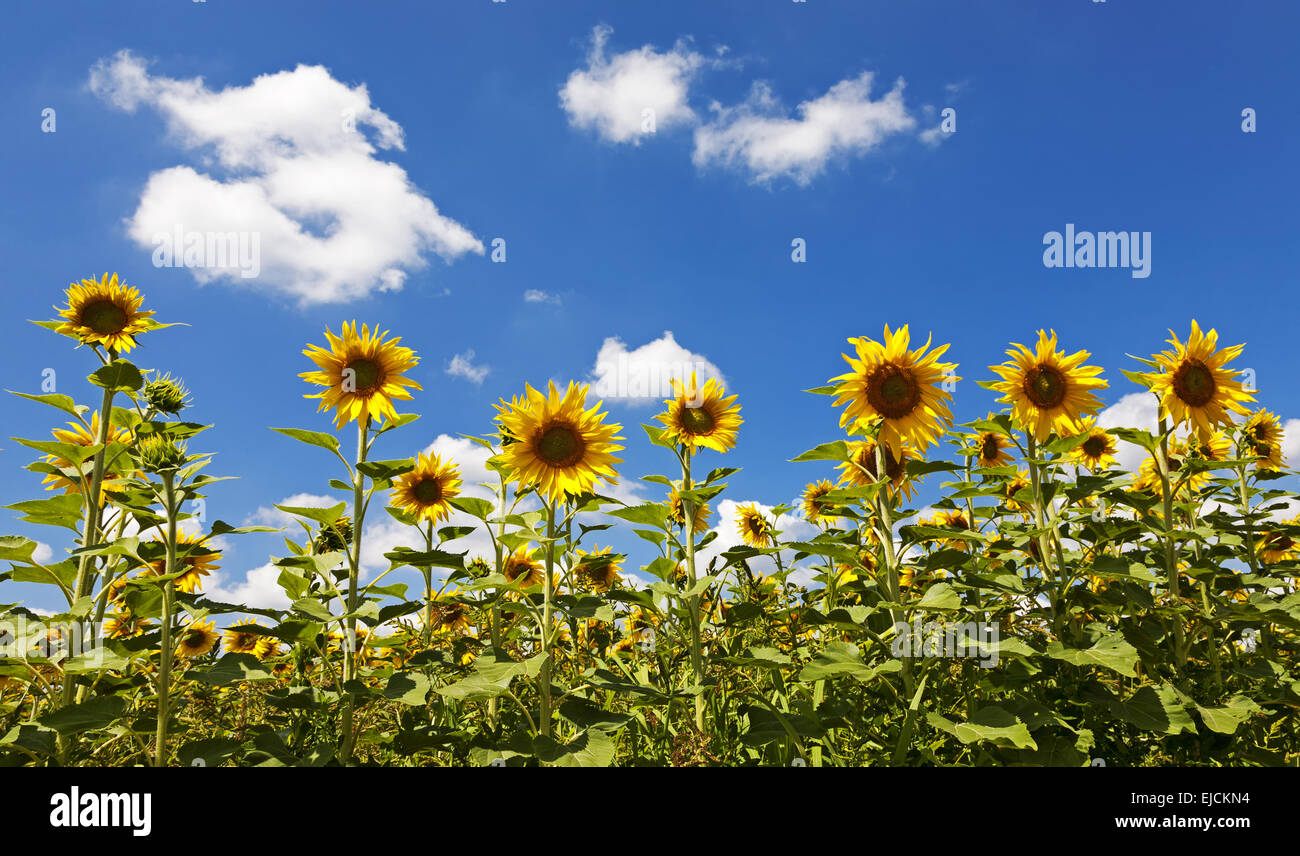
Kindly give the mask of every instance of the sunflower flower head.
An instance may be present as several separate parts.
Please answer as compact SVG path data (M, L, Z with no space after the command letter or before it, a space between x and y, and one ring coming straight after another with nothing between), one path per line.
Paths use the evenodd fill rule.
M684 527L686 523L685 503L681 494L680 486L674 485L670 492L669 501L670 517L680 527ZM692 512L693 523L692 532L696 534L701 534L709 529L708 521L712 513L709 504L705 502L698 502L693 505Z
M1016 422L1039 442L1045 441L1052 432L1065 436L1077 433L1081 417L1098 411L1102 404L1093 391L1109 385L1100 377L1101 367L1083 365L1091 354L1083 349L1068 356L1057 347L1057 334L1040 330L1036 347L1032 349L1014 342L1007 353L1012 359L1006 363L989 367L1003 379L994 383L991 388L1004 394L998 401L1010 404Z
M745 544L755 548L771 547L775 538L772 524L756 504L751 503L739 506L736 510L736 522L738 531Z
M1101 471L1115 464L1118 445L1115 437L1095 423L1095 418L1089 417L1080 424L1080 433L1086 434L1086 439L1071 451L1070 456L1076 464L1094 471Z
M83 279L80 284L72 283L66 291L67 307L58 310L63 320L54 330L86 344L99 345L114 353L128 353L137 343L135 337L140 333L163 326L152 320L153 311L141 311L143 297L138 290L119 280L118 275L105 273L100 280Z
M656 417L665 425L663 438L675 444L683 446L693 453L702 447L725 453L735 445L739 427L742 423L739 406L735 404L737 396L726 397L725 389L713 378L709 378L702 389L698 386L696 373L692 372L688 385L677 379L671 381L674 397L665 401L669 409Z
M413 350L399 345L402 337L388 338L388 332L362 325L360 335L355 321L342 324L341 335L335 337L329 329L325 331L328 347L310 345L302 352L318 366L318 370L301 373L300 378L324 388L321 392L304 396L321 400L317 411L334 410L336 428L354 421L366 424L372 419L380 422L397 417L394 401L411 399L410 389L423 389L418 383L402 374L418 365L418 358Z
M95 445L102 427L100 413L92 412L88 428L79 422L68 422L68 429L53 429L52 434L57 441L86 447ZM42 480L47 490L61 489L66 493L89 493L93 479L88 467L84 467L83 474L75 479L70 474L48 473ZM113 493L124 478L133 474L126 455L119 455L114 458L115 466L103 474L99 499L102 504L105 493ZM109 426L107 437L109 442L129 445L132 440L130 432L118 426ZM48 454L41 459L59 468L66 470L79 469L73 462L56 454Z
M604 592L611 589L621 577L620 573L623 556L612 553L611 547L601 548L593 544L593 549L589 552L578 549L572 573L580 588Z
M612 454L624 448L616 443L621 425L606 422L600 401L590 408L585 407L588 387L571 382L562 395L552 381L546 394L527 386L524 400L501 409L497 419L506 433L515 440L503 447L500 457L510 473L511 480L535 488L553 502L590 492L598 484L617 484L617 474L613 465L622 461Z
M1245 345L1237 345L1219 349L1216 329L1204 334L1194 319L1188 339L1184 344L1172 330L1168 342L1174 347L1151 357L1159 369L1143 376L1160 400L1159 414L1162 419L1171 419L1174 427L1190 422L1201 436L1208 436L1218 427L1233 428L1231 413L1250 415L1244 404L1255 400L1252 392L1245 389L1235 371L1227 368L1227 364L1240 355Z
M1242 432L1246 447L1246 452L1255 457L1258 469L1274 470L1280 469L1284 462L1282 451L1285 435L1277 416L1262 408L1253 412L1243 427Z
M950 410L951 394L945 389L961 379L955 375L956 363L938 362L948 348L946 344L931 348L931 339L922 347L909 350L910 336L908 325L894 331L885 326L883 343L864 337L849 338L849 343L855 347L855 356L843 355L850 368L848 373L835 377L835 406L846 405L840 420L840 426L857 434L873 423L880 421L879 440L898 455L905 441L922 452L953 424Z
M802 497L802 504L805 520L814 523L824 523L828 525L834 525L839 518L829 512L833 507L831 503L824 501L824 497L833 490L833 485L829 480L823 479L807 485Z
M177 564L176 571L181 574L174 581L176 590L187 593L193 593L201 590L202 578L221 567L217 563L220 557L220 552L207 546L205 536L179 531L177 535ZM160 558L148 564L145 573L151 576L161 576L167 573L165 558ZM157 533L150 539L155 542L164 541L164 535Z
M450 500L460 494L461 479L458 467L450 460L444 461L437 455L420 453L417 457L415 469L398 476L394 482L391 504L412 514L419 519L435 523L447 518L453 510Z
M199 657L211 651L220 639L212 621L197 621L189 624L185 629L180 632L176 652L179 656L187 658Z

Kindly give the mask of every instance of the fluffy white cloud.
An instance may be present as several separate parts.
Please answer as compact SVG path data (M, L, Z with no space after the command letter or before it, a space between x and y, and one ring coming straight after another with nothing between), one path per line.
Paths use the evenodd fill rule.
M1300 466L1300 419L1291 419L1286 421L1283 427L1285 434L1282 449L1285 465L1291 467Z
M917 122L904 105L902 94L904 83L900 78L892 89L876 101L870 95L874 74L867 72L835 84L826 94L798 105L795 118L788 113L765 83L755 83L747 100L734 108L713 104L714 119L696 129L693 161L701 167L715 164L746 169L757 183L785 176L804 186L822 171L833 157L861 156L880 144L887 136L912 130Z
M224 574L220 571L214 572L211 579L205 589L205 595L214 601L244 605L257 608L280 609L288 608L290 601L278 582L281 569L269 563L247 572L242 581L227 583Z
M444 372L450 376L463 378L477 385L481 385L490 372L490 367L481 364L477 365L473 363L475 352L472 348L463 353L454 355Z
M694 371L701 387L710 377L726 387L726 381L718 367L702 355L691 352L677 343L671 331L666 331L662 337L632 350L618 337L605 338L590 376L593 393L603 399L639 403L657 402L672 396L671 378L686 379Z
M604 48L613 29L598 25L593 32L587 67L573 71L560 91L560 103L574 126L595 132L608 142L637 144L660 129L694 122L696 117L686 102L690 83L704 59L680 40L670 52L657 52L650 46L607 57Z
M223 279L272 289L304 304L338 302L401 288L408 272L426 266L426 251L450 260L469 252L483 253L483 244L464 226L441 215L398 165L375 158L376 149L404 149L402 128L372 104L365 84L350 87L334 79L325 67L300 65L293 70L259 76L248 86L211 91L201 78L182 80L150 75L143 60L125 51L99 61L90 72L90 89L111 105L130 112L147 105L163 115L173 138L182 148L198 150L217 176L179 165L152 174L127 225L129 237L154 251L155 264L185 265L200 283ZM221 244L231 234L238 240Z

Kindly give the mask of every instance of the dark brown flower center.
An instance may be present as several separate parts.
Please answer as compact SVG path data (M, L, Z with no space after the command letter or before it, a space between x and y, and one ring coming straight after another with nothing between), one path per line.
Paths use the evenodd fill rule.
M554 467L566 467L571 466L581 459L585 448L582 438L572 426L560 424L546 428L535 443L536 454L547 464Z
M431 505L440 501L443 496L441 482L434 478L424 478L413 487L412 492L416 500L423 505Z
M1217 387L1212 371L1199 360L1187 359L1175 371L1173 379L1173 387L1176 394L1183 402L1192 407L1202 407L1214 399Z
M381 385L383 376L382 368L376 361L365 358L358 358L348 363L344 373L351 371L352 387L351 391L361 393L370 392Z
M89 303L82 311L81 318L83 325L90 327L96 334L112 334L120 332L125 328L128 318L124 309L108 299Z
M706 407L687 407L682 410L680 417L680 424L684 429L692 434L701 435L710 433L716 425L716 420Z
M1099 458L1106 453L1108 446L1105 438L1097 435L1092 435L1081 445L1086 456L1094 459Z
M865 397L874 410L882 416L889 419L897 419L907 416L917 408L921 401L921 391L911 371L891 363L882 365L873 370L867 381Z
M1067 387L1066 379L1059 369L1049 365L1039 365L1032 368L1026 373L1023 388L1024 393L1035 406L1042 410L1051 410L1059 407L1066 397Z
M1001 448L996 435L990 434L985 434L980 449L980 459L986 461L993 461L997 459L1000 453Z

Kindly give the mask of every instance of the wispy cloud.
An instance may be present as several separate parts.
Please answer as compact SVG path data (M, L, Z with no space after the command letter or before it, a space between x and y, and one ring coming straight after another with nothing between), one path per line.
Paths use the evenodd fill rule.
M477 385L481 385L490 372L490 367L481 364L477 365L473 363L475 352L472 348L463 353L454 355L444 372L450 376L463 378Z

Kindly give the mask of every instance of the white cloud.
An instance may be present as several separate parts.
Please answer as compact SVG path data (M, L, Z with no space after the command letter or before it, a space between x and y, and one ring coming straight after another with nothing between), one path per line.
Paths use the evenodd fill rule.
M1291 419L1286 421L1283 427L1285 434L1282 446L1282 452L1285 465L1292 467L1300 466L1300 419Z
M609 142L639 144L645 138L667 127L695 122L696 116L687 103L688 90L693 76L704 60L681 40L669 52L657 52L650 46L607 57L604 50L613 29L598 25L593 31L587 67L573 71L560 91L560 103L574 126L593 131Z
M891 90L875 102L869 97L874 75L868 72L835 84L824 95L797 105L798 119L789 115L765 83L755 83L747 100L735 108L713 103L714 120L696 129L693 160L700 168L713 164L746 169L757 183L785 176L804 186L823 171L831 158L862 155L879 145L886 136L912 130L917 123L904 106L902 95L904 83L900 78Z
M697 381L702 386L709 377L725 387L726 382L719 368L702 355L691 352L677 343L671 331L666 331L662 337L632 350L618 337L606 338L597 356L596 363L591 373L592 392L603 399L645 403L656 402L672 396L671 378L687 379L693 371L697 374Z
M200 152L205 166L219 177L180 165L152 173L127 227L129 236L142 246L157 249L166 234L244 234L258 261L252 269L245 261L217 266L220 260L203 255L185 264L200 284L222 279L271 289L305 304L339 302L401 288L409 271L424 268L429 250L449 261L469 252L483 253L483 244L464 226L441 215L398 165L375 158L376 149L404 149L402 127L373 105L365 84L350 87L334 79L325 67L300 65L293 70L258 76L250 85L213 91L199 78L184 80L149 75L144 61L125 50L91 68L90 89L111 105L130 112L147 105L162 114L177 145ZM184 261L177 246L177 266ZM257 277L244 278L255 267Z
M547 303L558 306L562 302L559 295L555 295L539 289L527 289L524 294L524 301L531 303Z
M224 574L219 571L213 573L212 578L205 587L205 594L209 599L219 602L238 604L256 608L285 609L289 607L290 601L278 582L281 569L269 563L247 572L243 580L232 584L226 584Z
M490 367L481 364L476 366L472 361L476 353L472 348L463 353L454 355L444 372L450 376L463 378L477 385L481 385L490 372Z
M53 551L50 545L43 542L37 541L35 549L33 551L32 558L35 562L43 564L48 562L53 556Z

